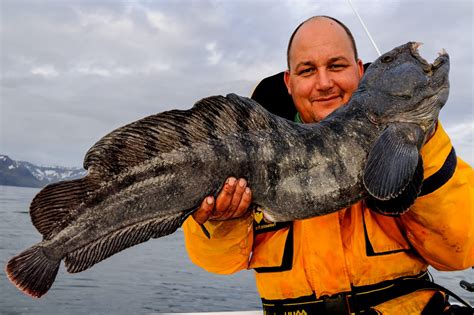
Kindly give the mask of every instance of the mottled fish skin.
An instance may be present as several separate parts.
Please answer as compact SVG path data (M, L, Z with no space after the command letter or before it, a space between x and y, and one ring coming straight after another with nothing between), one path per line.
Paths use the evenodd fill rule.
M52 239L43 242L43 247L51 249L51 258L61 259L68 253L76 250L93 240L119 229L179 213L183 215L196 207L205 196L218 190L226 176L246 177L253 187L254 202L265 208L278 221L301 219L332 212L362 198L361 170L354 167L363 163L367 153L362 149L369 146L374 133L368 133L361 137L362 128L354 128L352 124L348 124L335 133L331 131L336 122L314 126L295 126L283 119L277 129L248 133L245 137L238 135L228 137L225 143L212 141L169 152L130 169L102 188L91 201L85 203L77 211L82 214L64 228L59 226ZM340 146L332 145L351 133L355 135L357 130L358 136ZM362 127L362 115L353 122ZM346 158L344 162L339 158L329 160L328 156ZM294 204L301 205L294 209Z
M6 266L7 276L19 289L32 296L40 297L50 289L62 259L69 272L79 272L128 247L174 232L191 213L196 210L205 196L216 193L228 176L247 178L253 193L253 202L264 208L265 212L276 221L288 221L313 217L334 212L364 198L373 202L375 208L396 215L406 210L416 198L421 186L422 166L419 150L435 124L439 111L447 100L449 61L447 54L443 54L430 65L418 55L416 43L407 43L383 55L369 67L358 89L348 103L317 124L297 124L271 114L252 100L231 94L226 97L219 96L203 99L188 111L171 111L148 117L120 128L105 136L87 152L84 163L89 175L83 179L50 185L42 190L33 200L30 209L33 224L43 235L43 241L11 259Z

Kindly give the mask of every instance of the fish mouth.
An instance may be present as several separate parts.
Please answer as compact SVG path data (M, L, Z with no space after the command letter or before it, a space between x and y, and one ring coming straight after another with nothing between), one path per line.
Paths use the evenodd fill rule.
M448 63L449 59L449 55L448 54L444 48L439 52L438 53L439 56L435 59L433 63L430 63L425 60L419 53L418 48L422 46L422 43L418 42L412 42L410 46L410 51L412 56L419 61L421 65L423 70L426 74L431 75L439 68L443 65Z

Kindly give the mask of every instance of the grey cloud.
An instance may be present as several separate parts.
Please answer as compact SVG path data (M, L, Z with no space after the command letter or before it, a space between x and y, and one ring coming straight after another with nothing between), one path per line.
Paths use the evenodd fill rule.
M292 31L303 20L315 14L331 15L344 21L353 31L359 46L360 57L367 61L373 60L376 55L358 21L346 1L140 1L2 1L1 32L2 55L1 100L1 151L15 158L45 164L80 165L85 152L95 141L114 128L147 115L173 108L187 108L204 96L234 92L247 96L261 78L286 69L286 43ZM444 46L452 57L452 93L441 118L447 127L471 123L473 119L472 72L472 5L467 1L354 1L381 50L386 51L409 40L420 40L426 44L421 53L432 60L437 50ZM472 133L453 132L465 152L473 149Z

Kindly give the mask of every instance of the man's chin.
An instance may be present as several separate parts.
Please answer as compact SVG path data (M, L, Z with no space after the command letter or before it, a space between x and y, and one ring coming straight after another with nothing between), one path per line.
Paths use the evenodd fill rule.
M328 105L316 104L320 106L314 106L314 102L313 105L313 114L314 122L318 122L322 120L338 108L343 105L345 105L340 102L335 102L335 104L326 104Z

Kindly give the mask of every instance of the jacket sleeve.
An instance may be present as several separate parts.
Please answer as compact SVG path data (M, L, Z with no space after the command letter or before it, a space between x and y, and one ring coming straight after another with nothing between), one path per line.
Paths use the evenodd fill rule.
M439 122L437 129L433 136L423 147L421 151L424 165L424 179L421 193L412 208L400 218L408 239L417 252L431 265L438 270L461 270L474 265L474 173L472 168L456 156L450 140Z
M184 222L183 227L186 248L191 261L197 265L210 272L221 274L230 274L248 268L253 239L253 216L250 213L247 217L224 221L209 221L204 224L210 235L210 239L207 238L199 225L190 217Z

